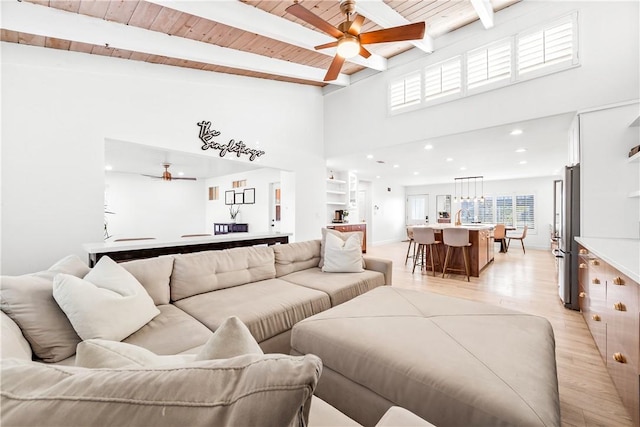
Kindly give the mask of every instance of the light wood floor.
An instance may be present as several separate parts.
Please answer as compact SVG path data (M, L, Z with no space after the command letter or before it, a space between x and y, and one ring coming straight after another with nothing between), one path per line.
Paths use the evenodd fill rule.
M528 249L524 255L519 245L512 246L507 254L496 252L495 261L489 264L479 277L467 282L465 276L452 275L444 279L439 275L433 277L430 272L421 273L418 266L412 275L412 259L404 266L408 242L368 246L366 255L393 260L393 286L429 291L493 304L545 317L552 325L556 340L556 354L562 422L562 426L632 426L631 420L621 402L593 340L580 312L565 309L559 299L554 258L550 251Z

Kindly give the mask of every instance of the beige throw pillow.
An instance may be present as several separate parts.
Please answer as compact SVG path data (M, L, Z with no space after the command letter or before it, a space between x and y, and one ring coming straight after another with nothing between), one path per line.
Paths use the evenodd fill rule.
M318 267L322 268L324 265L324 259L326 248L326 235L331 234L340 238L345 241L352 236L357 236L361 243L364 237L363 231L346 232L342 232L332 229L322 228L322 235L320 253L320 259ZM363 257L362 259L362 267L365 268L366 267L365 262Z
M343 240L339 237L332 234L326 234L324 264L322 268L322 272L360 272L364 271L362 267L362 260L361 243L356 235L352 235L345 240Z
M82 279L62 273L55 276L53 286L53 296L60 307L66 314L78 335L84 340L96 338L119 341L130 335L139 329L160 313L144 288L131 274L108 257L101 258L92 270Z
M19 276L1 276L0 281L0 304L2 311L10 317L20 328L22 333L29 343L35 356L46 362L58 362L72 356L75 352L77 344L81 341L67 317L53 298L52 291L53 277L59 273L64 273L82 277L91 270L77 255L70 255L57 262L47 270L36 273Z
M197 354L173 355L158 355L144 348L127 343L96 339L92 339L81 342L77 347L76 358L76 366L88 368L112 368L174 366L195 361L230 358L248 354L263 354L262 350L245 325L235 315L226 319Z
M0 360L2 382L1 402L2 410L0 422L4 425L45 426L152 426L157 427L172 426L270 426L295 427L307 425L311 399L321 372L322 364L318 356L310 355L298 357L279 354L249 355L228 359L194 362L178 367L150 368L90 369L76 367L56 366L15 359Z

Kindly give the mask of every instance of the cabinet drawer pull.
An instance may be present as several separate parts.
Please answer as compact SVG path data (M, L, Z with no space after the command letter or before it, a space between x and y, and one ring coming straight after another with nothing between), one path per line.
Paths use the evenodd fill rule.
M584 255L588 254L588 250L583 248L579 250L579 254Z
M580 298L582 298L586 297L586 293L584 292L580 292L579 295Z
M616 285L622 286L625 285L625 281L620 277L619 276L613 279L613 283Z
M626 357L621 353L619 352L617 352L613 354L613 358L616 362L623 363L627 363Z
M580 263L579 266L580 269L585 269L587 268L587 264L585 263Z
M601 283L600 280L601 279L595 278L593 280L592 278L592 283L595 284L599 284Z
M626 311L626 306L622 302L618 302L614 304L614 309L618 311Z
M591 265L597 266L599 265L599 261L595 259L590 261Z
M595 321L599 321L597 322L601 321L601 317L597 314L594 314L592 317L592 319Z

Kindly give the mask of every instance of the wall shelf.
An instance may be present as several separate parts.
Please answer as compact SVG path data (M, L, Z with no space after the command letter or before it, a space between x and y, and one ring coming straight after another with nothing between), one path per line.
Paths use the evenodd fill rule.
M341 191L327 190L327 194L345 195L346 195L346 193L345 191Z
M628 197L631 198L636 198L640 197L640 190L636 190L629 193Z
M347 204L344 202L327 202L327 205L336 206L344 206Z
M346 184L346 181L341 180L337 179L332 179L328 178L327 181L328 183L341 184Z
M636 162L640 162L640 152L639 152L628 158L628 162L631 163Z

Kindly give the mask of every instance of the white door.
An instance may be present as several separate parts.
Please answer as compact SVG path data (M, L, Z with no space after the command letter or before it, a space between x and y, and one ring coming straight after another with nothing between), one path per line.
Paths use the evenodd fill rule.
M406 225L416 225L429 223L428 213L429 195L427 194L422 194L420 195L408 195L406 202Z
M280 182L270 183L270 222L271 220L270 228L270 232L275 233L279 233L281 229L281 195Z

